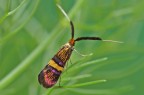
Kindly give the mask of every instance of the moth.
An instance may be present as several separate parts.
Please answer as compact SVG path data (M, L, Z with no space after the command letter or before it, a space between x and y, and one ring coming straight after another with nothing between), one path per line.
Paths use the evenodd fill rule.
M99 37L79 37L75 39L74 36L74 25L72 21L71 21L66 13L59 4L58 6L57 4L57 6L65 16L68 20L70 22L71 30L71 38L67 43L63 45L60 49L52 58L44 68L39 74L38 76L38 80L41 85L43 85L43 87L48 88L52 87L53 86L57 83L59 78L60 78L62 71L63 73L64 68L72 53L74 49L75 43L82 40L93 40L108 41L121 43L121 42L110 40L103 40Z

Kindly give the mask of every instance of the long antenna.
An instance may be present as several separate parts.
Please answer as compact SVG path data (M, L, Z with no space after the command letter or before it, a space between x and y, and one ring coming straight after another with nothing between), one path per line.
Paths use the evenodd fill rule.
M110 40L104 40L99 37L77 37L79 38L75 39L75 41L88 40L98 40L106 42L110 42L119 43L124 43L120 41Z
M101 40L105 42L109 42L120 43L124 43L124 42L112 40Z
M70 21L71 21L67 14L66 13L59 4L56 4L57 6L61 11L70 23Z
M72 40L74 37L74 27L73 23L68 16L61 6L58 4L56 4L57 6L61 11L70 23L71 27L72 36Z
M79 38L75 39L75 41L86 40L103 40L99 37L77 37Z

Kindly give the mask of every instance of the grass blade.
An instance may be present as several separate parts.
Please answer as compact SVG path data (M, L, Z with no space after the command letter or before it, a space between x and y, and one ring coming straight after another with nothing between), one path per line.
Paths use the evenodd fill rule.
M90 74L83 74L85 75L81 75L74 77L70 77L62 79L62 81L64 81L75 80L80 79L89 77L93 76Z
M23 0L15 9L11 11L6 13L0 20L0 24L9 16L13 14L19 9L20 9L25 2L27 0ZM9 0L8 5L8 9L10 5L10 0ZM6 12L8 10L7 8Z
M75 88L84 86L93 85L98 83L102 83L107 81L105 80L96 80L98 81L94 81L83 83L77 84L69 86L64 86L64 88Z
M62 28L60 24L58 24L54 29L51 35L47 37L46 38L31 54L23 61L12 71L4 78L0 81L0 90L6 87L20 75L23 71L27 69L28 66L32 64L32 61L36 59L40 53L42 53L48 46L51 42L51 39L55 38L59 35L60 31ZM77 10L77 8L79 8L83 1L84 0L79 0L75 5L73 9L72 9L70 14L72 15L70 16L74 15L74 14ZM41 0L36 1L38 2Z
M35 5L28 19L23 22L20 26L13 31L11 32L3 38L1 40L0 38L0 43L1 45L5 43L6 42L17 33L19 32L19 30L23 28L28 22L32 17L34 14L39 4L40 0L37 0ZM16 10L11 12L8 14L12 14L17 10L18 10L17 8Z

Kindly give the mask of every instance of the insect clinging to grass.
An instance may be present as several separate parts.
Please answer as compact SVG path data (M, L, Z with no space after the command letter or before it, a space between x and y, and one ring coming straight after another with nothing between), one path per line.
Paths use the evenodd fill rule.
M41 85L43 85L43 87L48 88L49 88L55 85L57 82L63 71L65 66L71 55L73 50L75 50L74 47L75 43L82 40L96 40L105 41L116 42L121 43L121 42L110 40L103 40L102 38L98 37L79 37L75 39L74 36L74 25L72 21L70 19L66 13L59 4L58 6L57 4L57 6L68 20L70 22L71 30L71 38L67 43L63 45L60 49L48 63L44 68L39 74L38 76L38 80ZM84 56L83 54L82 56Z

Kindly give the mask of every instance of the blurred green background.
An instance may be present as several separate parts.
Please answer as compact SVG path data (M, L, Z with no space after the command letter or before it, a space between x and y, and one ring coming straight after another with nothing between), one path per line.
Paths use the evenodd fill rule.
M144 0L0 0L0 95L143 95L144 93L144 48ZM38 74L47 63L59 49L59 48L69 40L71 36L69 22L65 18L58 8L56 7L56 3L59 3L68 14L73 22L75 27L75 37L86 36L98 36L104 39L110 39L125 42L122 44L108 42L94 41L82 41L76 43L75 48L81 53L86 54L93 53L93 56L83 57L74 52L71 57L72 65L68 61L68 66L62 76L61 86L68 86L83 83L99 80L107 80L107 82L103 83L88 85L79 87L69 88L67 87L59 89L55 88L51 89L45 89L38 83L37 78Z

